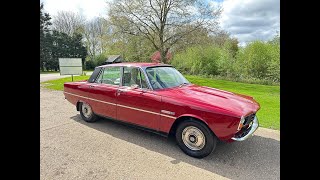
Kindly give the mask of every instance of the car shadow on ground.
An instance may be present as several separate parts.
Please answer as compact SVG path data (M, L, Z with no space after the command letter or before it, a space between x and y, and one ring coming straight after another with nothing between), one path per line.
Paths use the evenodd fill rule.
M70 118L75 121L84 125L112 136L140 146L152 151L157 152L175 159L170 162L176 164L183 162L231 179L280 179L280 141L259 136L254 136L242 142L227 143L221 142L218 143L215 151L208 156L202 159L197 159L189 156L183 153L176 144L174 138L167 138L119 123L103 118L94 123L88 123L82 120L79 114Z

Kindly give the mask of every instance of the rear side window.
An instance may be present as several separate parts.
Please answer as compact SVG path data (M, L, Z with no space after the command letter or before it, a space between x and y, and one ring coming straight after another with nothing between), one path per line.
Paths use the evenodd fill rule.
M105 67L101 72L96 80L96 83L108 84L113 85L120 85L120 73L121 75L120 67Z

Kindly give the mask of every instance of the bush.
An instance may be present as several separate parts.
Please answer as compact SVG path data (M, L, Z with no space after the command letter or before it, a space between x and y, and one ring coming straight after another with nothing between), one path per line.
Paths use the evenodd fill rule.
M86 60L85 63L85 69L88 70L94 70L95 67L99 66L104 64L104 63L107 59L107 55L105 54L101 54L96 56L95 56L93 60Z
M96 66L100 66L104 64L108 57L106 54L101 54L95 57Z
M255 41L247 45L245 48L241 49L237 55L236 60L235 66L235 71L238 76L236 77L250 78L265 79L270 80L274 82L280 82L280 46L276 44L267 43L259 41Z
M255 41L242 48L237 51L235 43L227 44L221 47L217 46L197 46L189 47L184 51L175 53L171 63L171 64L175 66L177 69L186 74L213 76L235 81L250 82L256 82L260 84L280 84L280 48L279 43L274 43L258 41Z
M228 50L223 49L216 46L209 46L205 47L201 46L191 47L186 49L186 51L175 54L172 60L172 63L176 68L185 73L193 74L198 75L196 74L209 75L221 75L219 74L227 75L232 72L232 64L234 60Z
M96 62L91 60L89 60L85 62L85 69L88 70L93 70L96 66Z

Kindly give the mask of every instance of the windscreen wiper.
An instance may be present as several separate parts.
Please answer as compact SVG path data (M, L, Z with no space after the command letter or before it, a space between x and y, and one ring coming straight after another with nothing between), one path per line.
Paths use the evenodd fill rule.
M190 84L185 82L183 83L182 83L178 86L181 87L185 85L186 85Z

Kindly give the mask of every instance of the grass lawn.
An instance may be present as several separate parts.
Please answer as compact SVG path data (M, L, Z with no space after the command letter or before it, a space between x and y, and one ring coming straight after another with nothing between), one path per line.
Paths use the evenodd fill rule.
M194 84L211 87L237 93L242 94L248 95L254 97L256 101L260 104L260 109L257 114L261 128L262 127L274 129L280 130L280 86L272 86L266 85L250 84L230 81L222 80L216 80L208 78L200 78L196 76L186 75L185 76L188 80Z
M59 79L46 81L41 83L43 85L45 85L45 87L50 89L57 90L61 90L62 92L63 88L63 84L66 82L72 82L72 78L71 76L69 77ZM89 76L73 76L73 81L77 81L89 79L91 77Z
M260 104L261 108L257 113L259 120L260 126L267 128L275 129L280 130L280 86L275 86L252 84L242 83L230 81L222 80L218 80L207 78L197 77L199 76L184 75L188 80L194 84L205 86L212 87L237 93L253 96ZM63 82L71 82L71 77L67 77L69 78L64 78L56 80L47 81L40 84L46 84L46 88L57 90L63 90ZM89 79L89 76L74 76L74 81Z

